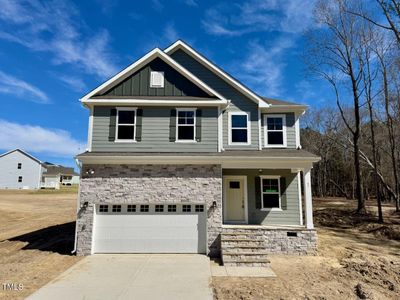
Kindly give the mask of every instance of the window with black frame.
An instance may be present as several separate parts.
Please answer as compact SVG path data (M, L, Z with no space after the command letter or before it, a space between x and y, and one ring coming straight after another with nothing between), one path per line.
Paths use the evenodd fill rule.
M268 209L275 208L281 208L280 184L280 178L276 177L278 178L261 178L261 182L262 202L262 208Z
M135 139L135 135L136 115L136 111L131 109L118 109L117 113L117 117L116 130L117 130L116 139L118 141L134 141Z

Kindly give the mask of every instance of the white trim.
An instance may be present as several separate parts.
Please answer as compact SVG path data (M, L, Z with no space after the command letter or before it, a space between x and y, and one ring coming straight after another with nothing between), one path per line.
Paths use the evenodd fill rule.
M260 105L260 104L264 107L269 107L270 105L261 98L240 83L218 67L205 58L188 45L182 41L178 40L173 44L163 51L169 55L174 52L180 48L190 55L200 63L209 69L227 82L234 87L245 94L253 101Z
M197 109L195 108L176 108L176 119L175 128L175 142L178 143L197 143L196 136L196 113ZM178 139L178 126L188 126L186 127L192 126L193 128L193 140ZM185 124L178 124L179 115L178 117L178 115L180 111L192 111L194 115L193 118L195 123L187 125Z
M262 110L262 113L280 113L295 112L300 114L300 115L304 113L308 108L308 106L306 105L272 105L268 108L262 107L259 108Z
M263 119L264 117L264 147L267 148L286 148L287 146L287 136L286 119L286 115L284 114L264 114ZM267 120L268 117L278 118L282 118L282 130L274 130L271 132L282 132L283 134L283 144L277 144L269 145L268 142L268 132L272 130L268 130L267 125L268 127Z
M91 107L90 110L89 120L88 127L88 141L87 145L88 149L87 149L90 153L92 150L92 143L93 125L93 115L94 107Z
M135 107L116 107L116 119L115 138L114 142L119 143L133 143L137 142L136 139L136 132L137 112L137 108ZM133 126L134 128L134 134L133 139L118 139L118 127L121 126ZM121 111L133 111L135 116L133 124L119 124L119 112Z
M262 150L262 133L261 116L261 111L262 110L258 109L258 136L259 150Z
M153 88L164 88L164 84L165 80L164 72L162 71L150 71L150 77L149 82L150 80L150 87ZM154 81L156 74L160 74L162 77L162 81L160 85L155 85L153 81Z
M225 98L194 75L158 48L156 48L151 51L132 64L127 67L111 78L81 98L80 101L84 103L90 98L95 95L99 93L103 92L112 86L117 84L125 79L132 73L144 65L148 62L158 57L168 64L200 88L207 93L215 96L218 98L226 101Z
M218 152L222 152L223 148L223 116L222 112L221 107L218 107L218 117L217 121L218 125Z
M150 106L195 106L226 106L228 103L228 101L220 100L173 100L163 99L165 100L157 99L125 99L127 98L121 99L95 98L97 99L89 99L84 101L85 106L102 105L108 106L123 105Z
M248 224L248 205L247 184L247 176L245 175L227 175L223 176L223 214L224 218L223 219L223 223L226 222L234 222L240 224ZM233 221L226 220L227 216L226 215L227 210L226 209L226 190L227 186L228 186L226 182L231 179L234 179L243 180L243 194L244 200L243 198L244 204L244 214L245 220L244 218L243 222Z
M260 175L260 190L261 196L260 194L261 200L261 211L282 211L281 194L281 190L280 186L281 182L281 176L277 175ZM279 198L279 207L264 207L263 198L263 194L271 194L275 195L278 194ZM278 181L278 193L276 192L268 192L264 193L263 190L263 179L277 179Z
M250 112L238 111L230 111L232 112L228 112L228 145L232 146L239 145L251 145L251 120L250 122L251 117ZM232 122L231 117L234 115L246 115L247 119L247 128L246 126L247 134L247 143L236 142L232 142ZM245 128L241 128L239 129L243 129Z
M302 194L301 177L301 172L299 171L297 172L298 184L298 191L299 209L299 215L300 225L303 226L303 213L302 198Z
M295 135L296 145L296 149L301 149L300 136L300 115L297 113L295 113Z

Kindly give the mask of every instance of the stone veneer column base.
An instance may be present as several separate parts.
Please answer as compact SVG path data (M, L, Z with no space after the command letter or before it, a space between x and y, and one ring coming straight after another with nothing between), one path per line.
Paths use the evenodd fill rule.
M92 253L93 216L96 204L156 204L191 203L196 204L205 203L207 214L207 230L208 256L220 256L220 234L222 227L222 173L220 165L116 165L83 165L79 193L79 207L83 207L86 201L88 206L81 210L77 217L77 255L88 255ZM93 172L88 172L89 168Z

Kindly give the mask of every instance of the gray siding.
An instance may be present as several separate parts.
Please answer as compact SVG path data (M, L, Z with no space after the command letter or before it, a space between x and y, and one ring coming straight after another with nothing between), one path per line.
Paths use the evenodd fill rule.
M258 121L258 109L257 104L234 88L194 59L181 50L178 50L171 54L171 57L191 72L201 80L225 97L227 99L231 100L231 105L225 111L223 114L223 147L226 149L258 149L259 141L258 136L259 132ZM250 112L251 126L251 145L229 146L228 143L228 111L239 111Z
M261 174L257 168L257 170L251 169L252 170L238 169L223 169L223 175L247 175L248 216L249 224L276 225L300 225L299 199L298 188L298 181L297 174L291 173L291 170L274 170L264 169ZM285 178L287 187L282 196L282 201L286 201L286 209L279 211L263 211L256 208L255 183L255 177L262 175L279 175Z
M0 189L20 189L24 188L35 189L40 187L41 178L43 170L42 166L36 161L18 151L14 151L4 156L0 157ZM18 163L22 163L21 169L17 169ZM18 182L18 177L22 175L22 182Z
M113 141L109 141L109 134L110 114L112 107L95 107L93 119L92 151L139 152L149 151L150 152L216 152L218 144L217 117L218 112L216 108L201 108L202 112L201 141L196 143L177 143L169 141L170 112L171 107L164 108L142 107L143 111L142 124L142 141L134 143L118 143Z
M296 148L296 143L295 122L295 114L293 113L276 113L279 115L286 115L286 126L287 144L287 148ZM261 133L262 146L265 147L265 134L264 119L264 115L269 115L274 113L268 113L266 114L262 114L261 117L262 124Z
M182 96L205 97L210 97L210 96L159 58L157 58L142 68L114 87L103 93L103 95L112 96ZM165 80L164 84L164 88L154 88L150 87L150 71L163 71Z

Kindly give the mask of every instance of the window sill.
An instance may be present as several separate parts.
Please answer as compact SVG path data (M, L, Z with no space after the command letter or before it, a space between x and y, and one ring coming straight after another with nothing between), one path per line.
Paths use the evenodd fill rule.
M137 143L137 141L135 140L114 140L115 143Z
M261 211L277 211L281 212L284 211L280 208L262 208Z
M175 143L193 143L191 144L199 143L197 141L193 140L176 140Z
M228 146L249 146L252 144L250 143L234 143L230 142L229 144L228 142Z
M287 145L264 145L264 148L287 148Z

